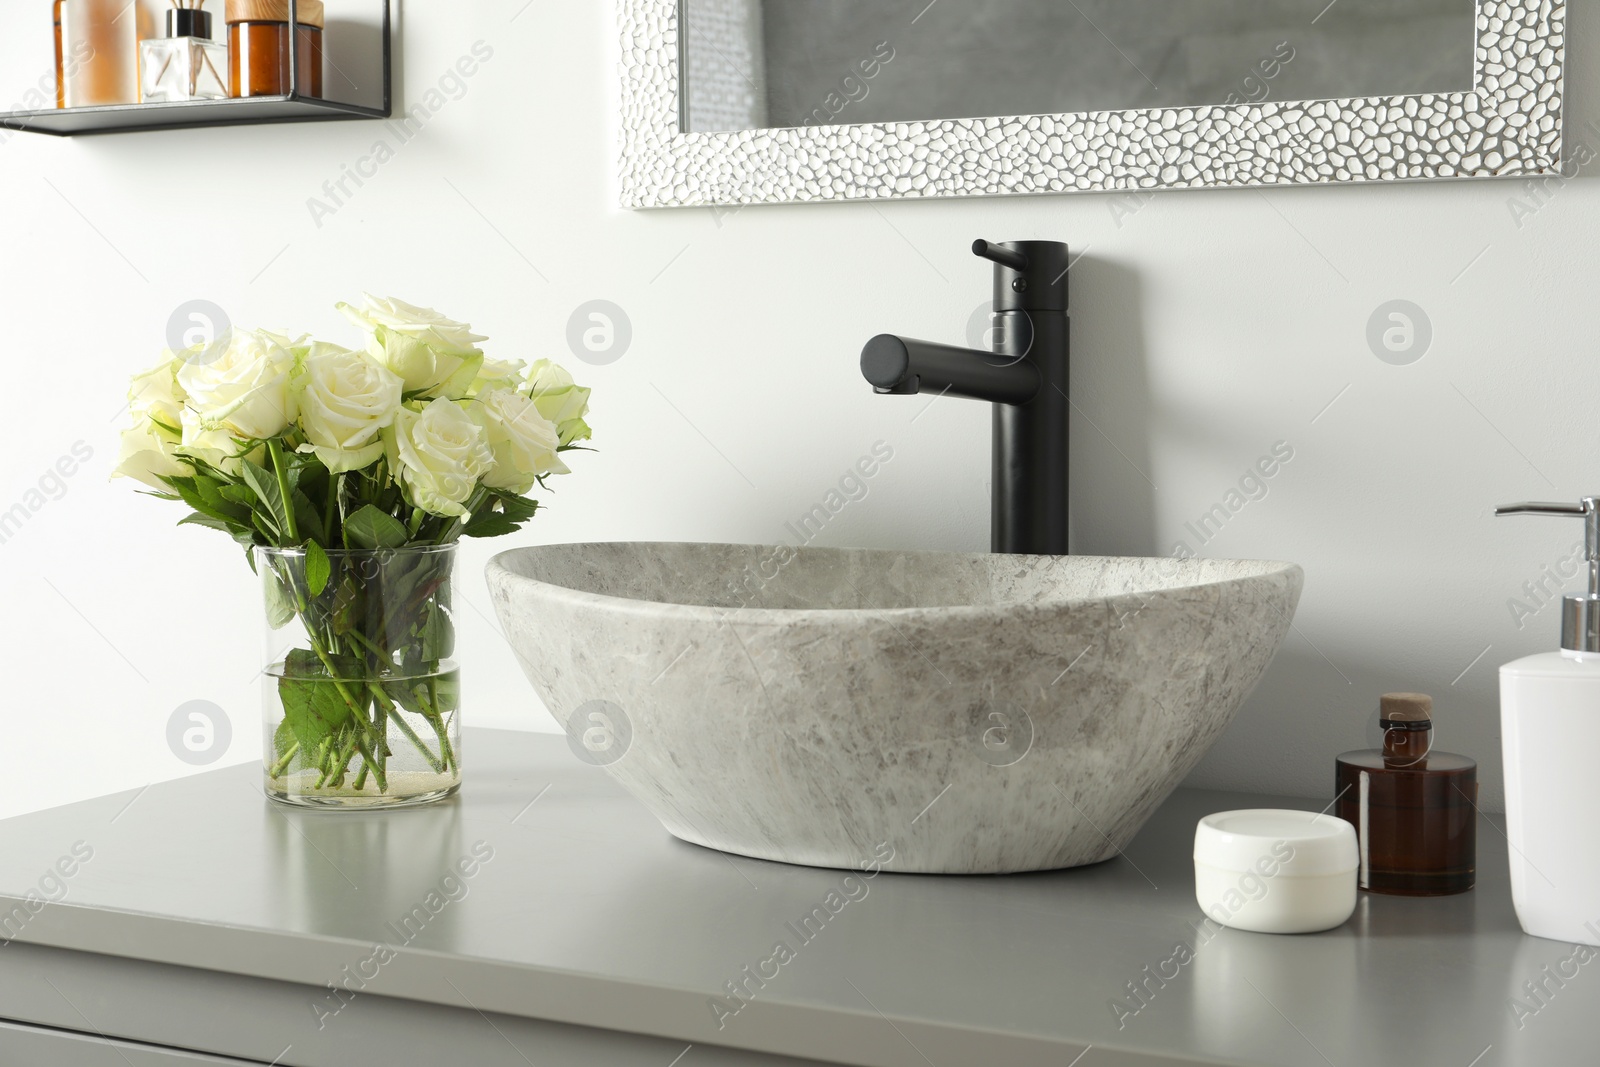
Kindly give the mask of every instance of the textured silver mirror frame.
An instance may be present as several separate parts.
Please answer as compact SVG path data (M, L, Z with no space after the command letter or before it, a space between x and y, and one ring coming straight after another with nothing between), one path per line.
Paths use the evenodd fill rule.
M1478 0L1474 92L1033 116L699 133L680 133L678 0L619 0L622 37L622 205L635 208L897 198L931 198L1088 191L1402 181L1554 173L1561 167L1565 0Z

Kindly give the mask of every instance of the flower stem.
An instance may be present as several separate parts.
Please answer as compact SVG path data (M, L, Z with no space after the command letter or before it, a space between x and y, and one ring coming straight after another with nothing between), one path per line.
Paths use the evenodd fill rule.
M325 546L334 546L333 535L335 514L339 511L341 494L342 474L330 475L329 497L324 508L324 517L323 542Z
M368 772L370 771L381 794L387 793L387 782L385 769L382 759L374 757L375 749L382 750L383 744L380 734L378 743L375 747L367 738L358 736L358 748L364 760L363 766L358 774L355 786L357 792L361 790Z
M279 489L284 511L285 532L289 538L288 544L298 544L299 540L293 502L288 485L286 470L280 449L275 442L269 442L267 448L272 464Z
M295 741L288 750L269 770L269 776L275 779L280 777L286 772L288 767L300 749L299 741Z
M443 718L438 709L437 678L430 677L427 682L428 696L426 715L438 738L440 746L440 753L447 770L453 766L459 772L459 765L449 741Z
M369 638L357 629L352 628L347 635L369 651L381 663L389 663L390 656L381 649Z
M422 740L404 719L402 715L397 714L392 717L394 723L412 742L421 753L435 773L444 774L447 768L433 754Z
M325 736L319 744L315 766L319 771L319 775L313 787L315 789L320 789L329 777L328 758L331 738Z
M466 523L487 503L490 494L488 489L480 487L473 494L466 503L464 514L450 522L434 543L441 545L457 540Z
M333 788L340 788L343 784L349 769L349 765L357 752L359 741L359 734L353 732L352 736L338 752L335 777L331 783Z
M309 611L306 599L293 579L293 574L286 569L280 573L280 577L296 595L296 614L307 632L311 649L323 666L336 689L354 717L365 722L364 704L358 707L353 697L340 678L334 665L317 637L313 621L308 617ZM271 452L281 483L284 478L280 459L276 451Z

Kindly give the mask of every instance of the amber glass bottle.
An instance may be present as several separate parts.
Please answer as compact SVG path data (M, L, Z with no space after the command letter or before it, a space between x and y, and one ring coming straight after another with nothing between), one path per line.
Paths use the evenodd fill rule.
M1386 694L1381 700L1380 725L1384 732L1384 749L1344 752L1336 761L1337 814L1356 827L1360 853L1359 886L1375 893L1424 896L1445 895L1471 890L1476 880L1477 762L1466 757L1432 750L1432 699L1422 694Z
M291 45L288 0L227 0L225 18L228 28L230 56L230 91L233 98L288 95L291 86L290 53L295 50L296 90L300 96L321 98L323 94L323 36L325 21L324 0L299 0L297 7L298 28Z
M57 107L68 108L138 103L138 40L148 23L141 8L135 17L128 17L128 0L57 0L52 6L54 24Z
M55 57L55 69L57 93L57 109L64 109L66 105L65 46L63 34L62 8L65 0L53 0L53 22Z

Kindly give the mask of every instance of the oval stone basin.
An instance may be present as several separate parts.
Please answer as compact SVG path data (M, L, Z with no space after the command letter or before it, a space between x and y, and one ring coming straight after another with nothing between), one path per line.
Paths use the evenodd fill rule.
M1300 567L1285 562L1030 556L686 543L591 543L521 548L495 556L487 570L495 607L529 680L582 752L636 796L673 835L695 844L762 859L853 870L875 863L898 872L1001 873L1089 865L1115 856L1220 736L1269 664L1289 628L1304 580Z

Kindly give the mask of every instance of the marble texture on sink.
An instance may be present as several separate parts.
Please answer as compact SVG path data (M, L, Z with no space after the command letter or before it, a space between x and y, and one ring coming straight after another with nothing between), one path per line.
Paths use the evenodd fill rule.
M1099 863L1120 851L1226 728L1287 634L1304 576L1293 564L1245 561L1016 556L730 545L617 543L544 546L513 550L492 559L487 575L497 610L527 676L564 728L579 710L603 700L626 715L630 744L606 769L680 839L733 853L814 866L860 868L892 854L894 870L992 874Z

